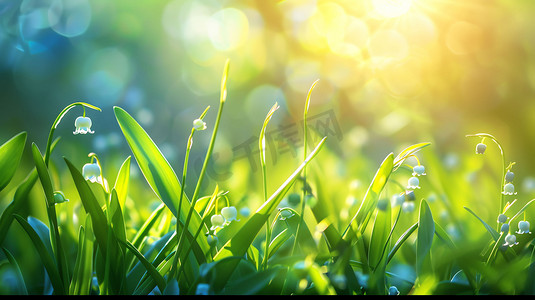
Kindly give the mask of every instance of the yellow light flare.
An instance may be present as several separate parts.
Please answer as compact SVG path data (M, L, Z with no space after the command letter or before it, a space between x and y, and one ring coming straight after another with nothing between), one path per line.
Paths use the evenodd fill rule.
M401 16L407 13L410 9L412 5L412 0L372 0L372 4L375 11L379 16L386 18L393 18Z

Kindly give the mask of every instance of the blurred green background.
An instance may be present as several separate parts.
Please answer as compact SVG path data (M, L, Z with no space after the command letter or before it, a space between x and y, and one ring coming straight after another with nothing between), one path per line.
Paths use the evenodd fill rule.
M212 193L215 181L224 190L230 190L232 205L256 209L262 197L261 174L258 167L257 139L266 113L276 101L281 105L267 128L270 135L268 155L269 191L276 190L302 158L302 114L307 92L315 80L319 80L312 93L309 124L330 138L317 160L331 204L340 210L329 212L343 225L356 209L381 161L390 151L396 154L409 145L427 141L433 144L421 151L421 163L429 168L417 196L449 207L449 217L474 221L456 228L468 233L475 231L473 240L486 235L484 228L461 207L467 205L494 226L500 192L501 161L497 147L489 141L486 156L474 155L477 140L464 135L483 132L496 136L504 148L507 163L514 160L515 184L521 204L535 196L535 162L531 157L535 144L535 27L533 22L535 0L345 0L336 1L304 0L271 1L193 0L156 1L54 0L0 1L0 143L25 130L29 141L44 149L50 127L62 108L78 100L102 107L102 112L86 111L93 122L94 135L73 135L75 118L83 113L79 107L66 114L55 134L63 138L51 158L56 181L74 205L62 207L61 219L77 218L65 212L81 211L76 193L61 157L66 157L80 167L88 162L88 152L97 152L109 180L113 180L121 163L131 153L113 115L113 106L123 107L144 127L180 175L186 142L194 119L210 104L206 119L208 130L196 134L189 168L187 193L194 188L217 113L221 77L226 59L230 59L227 99L203 195ZM159 204L132 162L132 176L136 180L129 193L131 231ZM7 205L14 190L33 165L28 145L21 169L2 195L1 209ZM26 253L24 269L39 270L35 253ZM27 213L45 219L44 211L31 207ZM32 203L43 207L41 190L37 190ZM395 187L386 186L384 198L400 192ZM393 179L403 184L405 173ZM442 222L448 214L434 214ZM250 145L251 158L245 150Z
M473 155L476 140L465 138L466 134L481 132L493 134L501 141L508 161L516 161L515 170L524 190L532 191L532 170L535 164L531 157L535 139L535 104L533 97L535 85L533 1L467 0L378 0L346 1L295 0L279 1L208 1L130 1L76 0L0 1L0 86L2 107L0 111L0 138L4 141L21 131L28 131L28 140L44 146L50 126L62 108L75 101L84 101L103 108L102 112L87 111L96 134L89 136L73 136L74 120L81 111L67 114L56 132L63 137L57 152L81 164L87 160L87 153L96 152L103 161L115 155L119 159L111 168L115 169L130 152L115 121L112 106L121 106L134 116L158 144L177 172L181 171L186 139L193 121L208 105L212 106L206 118L209 128L215 121L222 70L227 57L231 63L228 84L228 98L215 151L216 161L212 178L224 182L237 174L227 172L233 162L246 162L247 158L240 148L258 136L264 116L276 100L281 106L270 124L272 130L299 129L306 94L314 81L320 79L312 95L310 116L331 113L329 146L342 161L361 156L369 159L371 173L388 152L396 152L411 144L430 140L432 149L447 165L461 162L463 157ZM291 146L289 136L279 139L271 154L272 164L297 157L297 150L277 151L281 146ZM199 170L210 134L199 134L195 141L198 148L192 155L192 170ZM489 156L497 153L496 147L489 145Z

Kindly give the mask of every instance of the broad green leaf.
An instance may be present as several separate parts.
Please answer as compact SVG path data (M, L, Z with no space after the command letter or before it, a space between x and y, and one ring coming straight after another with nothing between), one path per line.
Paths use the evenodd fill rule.
M105 252L108 244L107 237L108 225L107 219L103 211L91 189L89 185L80 172L67 158L64 158L72 177L84 208L87 213L91 216L92 225L96 240L100 247L100 250Z
M393 153L390 153L381 164L374 177L365 195L357 212L352 219L347 227L345 232L343 235L344 240L351 240L354 236L356 232L364 232L368 222L376 207L379 196L388 180L389 177L393 170Z
M26 232L28 235L38 253L45 268L48 274L55 292L59 294L64 294L65 292L64 285L61 278L59 271L53 258L49 253L46 248L43 242L39 236L29 223L22 217L18 215L14 215L14 217Z
M374 268L377 266L380 260L383 256L383 250L386 246L391 228L391 214L390 201L386 201L388 202L387 208L383 211L378 209L376 215L372 231L368 253L368 262L371 267Z
M181 202L180 216L176 216L179 199L180 184L175 172L163 155L160 150L145 131L126 111L119 107L114 107L115 116L141 170L150 186L156 194L166 205L179 221L184 225L191 203L185 194L186 201ZM209 246L205 238L197 237L193 250L199 263L205 262L205 258L204 254L208 251ZM194 210L188 227L189 239L198 228L205 225L201 223L201 218L198 213Z
M420 203L418 225L418 232L416 246L416 268L418 275L422 270L422 266L425 259L428 255L430 251L432 245L433 239L435 232L435 223L432 217L431 211L426 201L422 200Z
M228 241L222 249L215 255L214 260L218 260L227 257L242 257L245 253L260 230L264 225L268 219L269 215L273 212L284 196L296 180L303 169L317 154L321 149L326 139L324 137L307 158L288 178L272 195L247 221L240 229L232 239ZM228 279L239 262L235 261L226 266L228 267L221 271L227 276L221 276ZM226 284L226 280L221 280L216 283L215 289L219 290Z
M0 173L0 191L4 189L8 185L15 173L17 169L20 162L25 145L26 141L27 133L25 132L21 132L13 137L2 145L0 148L0 170L2 170Z

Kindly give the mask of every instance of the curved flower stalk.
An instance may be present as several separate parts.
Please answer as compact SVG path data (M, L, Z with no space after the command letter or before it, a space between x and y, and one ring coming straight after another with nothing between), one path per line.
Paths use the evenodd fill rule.
M47 142L44 159L45 161L45 165L49 166L48 165L52 142L54 132L59 124L61 120L66 114L70 110L76 106L83 106L83 115L77 118L75 122L76 131L72 134L77 134L94 133L90 129L92 123L90 119L86 115L86 107L94 110L101 111L100 108L84 102L74 102L63 109L57 117L52 126L50 130Z
M504 153L503 148L497 139L493 136L489 134L485 133L479 133L475 134L470 134L465 137L477 137L481 138L481 142L477 144L476 149L476 154L484 154L487 147L485 143L486 139L492 140L499 148L503 166L501 179L501 184L500 188L501 194L499 211L501 211L505 204L504 193L505 180L506 172L508 168L505 163L505 157ZM508 187L507 195L509 194L511 187ZM515 163L510 163L509 168L514 164ZM514 185L513 187L513 194L514 192Z

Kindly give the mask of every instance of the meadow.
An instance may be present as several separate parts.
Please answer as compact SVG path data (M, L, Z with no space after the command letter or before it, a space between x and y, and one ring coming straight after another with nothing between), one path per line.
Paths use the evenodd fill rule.
M534 221L535 175L531 170L531 105L529 93L531 70L522 60L530 55L529 46L506 60L508 35L523 36L531 5L494 2L484 10L477 1L467 6L432 0L426 4L446 7L449 19L462 18L477 6L484 17L450 23L424 9L421 1L364 1L355 7L346 1L286 1L274 5L179 1L155 5L137 4L73 1L73 6L25 1L7 4L1 12L3 32L0 36L2 95L0 159L0 295L529 295L535 293ZM518 17L507 28L493 22L496 11ZM158 24L143 26L133 13L158 14ZM76 14L78 22L68 23L53 13ZM366 43L356 38L366 22ZM526 67L522 81L510 71ZM490 28L496 29L494 39L503 42L490 45ZM160 30L169 43L160 42ZM117 20L108 16L121 11Z

